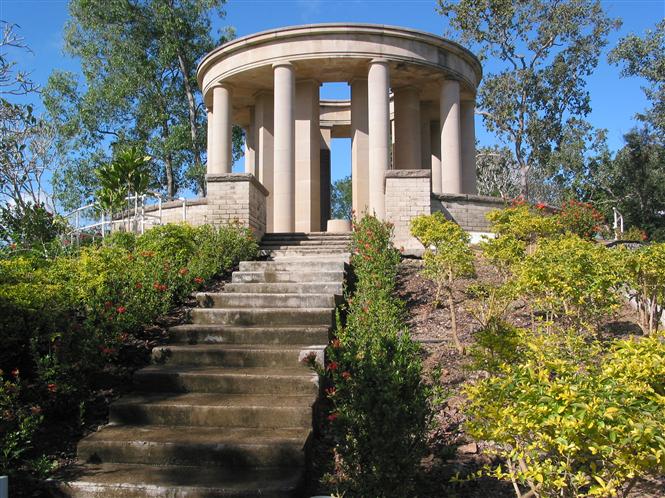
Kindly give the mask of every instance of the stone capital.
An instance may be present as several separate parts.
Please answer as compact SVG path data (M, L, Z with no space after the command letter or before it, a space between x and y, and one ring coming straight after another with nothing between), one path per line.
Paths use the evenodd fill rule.
M288 61L278 61L280 62L273 63L272 66L273 69L280 67L287 67L292 68L294 67L292 63Z

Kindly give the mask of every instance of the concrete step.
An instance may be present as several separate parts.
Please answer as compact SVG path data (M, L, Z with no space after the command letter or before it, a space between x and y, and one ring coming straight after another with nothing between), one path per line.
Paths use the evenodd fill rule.
M278 283L232 283L224 285L224 292L229 293L278 294L318 294L343 295L343 282L335 283Z
M276 326L256 327L242 326L238 327L226 325L207 325L185 324L169 328L169 338L171 343L206 344L264 344L303 345L328 344L330 325L316 326Z
M341 259L347 263L350 259L350 254L348 251L344 252L334 252L328 249L314 250L288 249L290 250L262 251L260 252L261 256L268 257L275 261L298 257L308 257L329 258L333 257Z
M324 349L325 345L301 347L278 345L202 345L171 345L156 347L152 349L152 361L157 364L238 367L282 367L287 368L301 366L300 360L312 351L318 354Z
M243 470L237 469L223 469L212 467L151 466L132 464L103 464L101 465L88 465L71 470L71 476L63 479L57 487L60 493L73 498L142 498L153 497L176 498L257 498L261 497L282 498L292 498L298 496L303 477L303 470L300 466L296 468L260 469Z
M288 248L292 247L305 248L309 247L312 248L331 247L348 248L350 241L350 239L301 239L290 240L286 239L265 239L261 241L260 246L262 248Z
M207 308L262 308L269 307L292 308L332 308L336 306L335 296L331 294L298 294L274 293L270 294L266 293L226 293L197 293L196 298L200 307Z
M232 275L232 283L333 283L337 284L343 282L345 273L341 270L337 271L312 271L292 270L280 271L259 269L250 271L235 271Z
M195 393L179 394L175 393L132 395L121 398L110 406L109 420L110 424L216 427L274 428L311 428L312 420L312 406L316 399L313 395L299 396L250 395Z
M244 272L251 271L314 271L318 272L323 271L330 271L343 272L345 268L345 263L342 259L336 258L291 257L293 258L283 258L278 260L268 261L244 261L239 264L239 270Z
M81 461L93 463L118 463L164 465L203 466L214 466L226 468L293 467L304 464L304 448L310 431L306 429L285 429L227 428L189 427L184 430L180 427L146 426L106 426L101 430L88 436L78 443L78 456Z
M189 367L177 366L154 365L143 368L135 373L133 379L136 389L141 392L165 392L169 393L184 392L238 394L267 394L283 396L300 395L309 395L316 396L319 390L318 381L318 375L299 366L291 368L277 368L255 367L249 368L207 367L193 366Z
M209 308L196 308L191 311L192 322L196 324L207 324L261 326L284 326L295 325L302 326L319 325L334 326L334 308L310 308L306 309L294 308L256 308L252 309L244 308L215 309Z
M353 235L350 233L342 233L320 232L312 232L308 233L302 232L295 232L291 233L287 232L277 232L273 233L268 233L263 236L262 240L285 239L294 240L336 239L350 239Z

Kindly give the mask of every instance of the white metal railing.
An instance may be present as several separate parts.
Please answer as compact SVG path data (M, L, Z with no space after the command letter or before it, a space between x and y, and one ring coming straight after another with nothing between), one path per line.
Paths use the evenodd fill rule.
M119 213L108 213L94 214L100 217L96 220L86 214L92 211L100 212L98 203L93 203L80 207L64 216L73 228L66 234L70 239L71 243L78 242L84 233L90 236L104 238L107 232L111 232L115 229L121 229L138 233L144 233L147 225L153 226L162 224L163 210L161 194L153 192L140 195L131 195L125 198L128 208ZM182 204L181 216L183 222L187 221L187 200L183 197L177 198ZM157 212L146 212L146 207L154 206L155 204L145 204L148 199L156 199Z
M615 240L619 240L620 235L624 233L624 220L622 214L613 206L613 228L614 232Z

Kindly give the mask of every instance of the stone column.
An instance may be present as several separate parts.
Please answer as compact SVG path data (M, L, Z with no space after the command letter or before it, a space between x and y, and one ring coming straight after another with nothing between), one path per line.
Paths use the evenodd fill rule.
M431 174L432 192L440 193L442 189L441 151L441 134L439 121L432 121L430 125L431 155L430 156L432 176Z
M368 211L369 200L369 148L368 125L368 83L366 79L355 79L350 82L351 92L351 127L352 149L352 206L359 217Z
M274 186L274 232L293 232L295 228L295 202L294 191L295 181L294 177L295 163L295 122L294 118L295 96L295 73L293 65L287 62L274 64Z
M256 168L255 137L256 139L255 122L255 109L253 105L249 107L250 120L249 124L245 130L245 172L257 176Z
M331 144L332 136L331 138L332 127L320 127L320 201L321 221L320 225L322 230L327 230L327 223L331 215Z
M395 155L393 161L395 169L421 169L420 103L418 90L413 87L403 87L394 90L395 126Z
M274 137L273 139L274 122L273 118L274 106L273 94L268 92L260 92L255 97L255 127L256 137L255 141L256 147L256 151L255 155L257 176L262 185L267 189L266 206L266 232L273 232L273 204L274 200L273 187Z
M475 138L475 101L471 100L462 100L460 108L461 110L461 145L462 167L462 191L466 194L477 194L477 177L475 159L476 161Z
M460 89L459 82L454 80L443 80L441 85L440 98L441 153L442 175L442 193L462 193L461 135L460 124Z
M212 128L209 132L208 135L211 140L208 145L208 163L207 170L208 174L230 173L232 169L232 140L231 136L232 130L232 92L230 87L225 84L219 84L213 88Z
M319 81L311 80L297 81L295 94L295 230L299 232L321 231L320 198L320 137L319 116L320 112L319 101Z
M431 167L431 134L430 129L431 125L430 114L430 102L420 102L420 129L421 155L421 163L420 168L429 170Z
M388 168L390 144L389 86L389 69L388 62L384 59L375 59L370 62L368 77L368 123L369 145L369 211L382 220L385 216L384 181L385 172Z

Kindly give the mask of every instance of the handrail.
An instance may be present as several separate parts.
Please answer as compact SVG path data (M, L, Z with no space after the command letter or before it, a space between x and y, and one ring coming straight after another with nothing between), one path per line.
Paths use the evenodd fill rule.
M72 244L75 238L78 243L82 234L93 229L100 229L102 238L105 238L107 229L110 233L114 229L114 225L123 224L127 230L144 234L147 220L152 225L162 225L162 196L156 192L149 191L140 195L136 194L125 197L124 201L129 205L133 204L133 215L131 208L122 211L120 220L114 219L114 215L101 211L99 220L82 225L82 220L85 216L85 212L91 209L98 208L100 204L96 202L82 206L63 216L67 219L75 218L72 229L65 235L70 237ZM145 212L147 198L153 198L157 200L158 209L156 214ZM184 198L180 198L183 202L183 221L186 221L186 202ZM98 235L92 233L93 237Z

